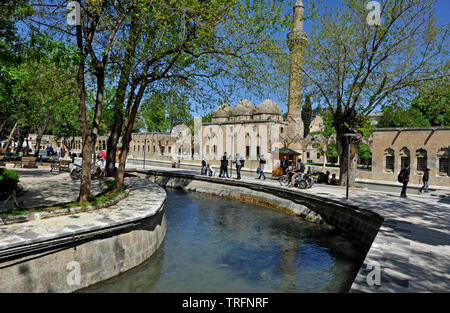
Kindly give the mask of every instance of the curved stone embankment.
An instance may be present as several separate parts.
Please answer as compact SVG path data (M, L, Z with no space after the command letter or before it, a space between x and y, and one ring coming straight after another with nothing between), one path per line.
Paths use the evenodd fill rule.
M201 192L234 199L276 209L286 213L293 214L312 222L329 225L342 231L343 235L364 249L369 249L383 221L382 217L374 212L314 195L298 192L294 190L277 186L246 181L230 180L165 170L147 170L143 171L134 171L138 176L148 179L163 187L170 187L190 191Z
M164 189L146 180L132 178L127 181L130 191L129 196L113 206L93 211L32 221L24 223L0 226L0 292L71 292L108 279L134 267L147 260L163 242L167 229L167 225L163 207L167 195Z

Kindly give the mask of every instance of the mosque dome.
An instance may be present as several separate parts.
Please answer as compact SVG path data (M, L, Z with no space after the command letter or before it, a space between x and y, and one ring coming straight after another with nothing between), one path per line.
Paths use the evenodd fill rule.
M232 111L231 105L224 103L216 109L213 115L213 117L227 117L227 118L231 115Z
M273 114L280 115L282 114L282 110L280 108L277 103L276 104L273 100L267 99L266 99L259 104L257 108L259 114Z
M247 115L252 115L256 112L256 108L254 104L248 100L247 99L243 99L237 103L233 110L233 114L236 116Z

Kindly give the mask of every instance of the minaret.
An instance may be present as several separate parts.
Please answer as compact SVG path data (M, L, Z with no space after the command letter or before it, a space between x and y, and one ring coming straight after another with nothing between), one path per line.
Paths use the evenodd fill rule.
M287 42L290 52L290 67L289 88L288 109L287 122L288 120L287 135L291 137L291 138L297 135L301 138L303 138L303 130L304 126L301 117L301 100L302 74L303 50L307 41L307 34L303 32L303 24L304 8L302 0L297 0L293 9L293 30L287 36ZM295 149L297 147L291 147Z

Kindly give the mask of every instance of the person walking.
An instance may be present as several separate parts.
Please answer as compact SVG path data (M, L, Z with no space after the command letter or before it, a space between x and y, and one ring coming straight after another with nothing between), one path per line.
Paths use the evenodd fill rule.
M407 197L406 192L407 186L409 181L410 171L410 167L408 163L400 172L398 176L398 179L403 185L402 189L401 194L400 196L405 198Z
M241 157L239 153L237 153L236 156L236 165L237 179L239 180L241 179L241 175L240 173L241 169L243 166L244 165L244 161Z
M283 170L283 174L286 175L287 175L287 170L289 166L289 161L286 156L284 156L282 161L281 162L281 166Z
M219 176L225 178L225 173L227 178L231 178L230 177L228 173L228 162L227 153L225 152L222 158L221 163L221 172Z
M102 149L99 153L99 157L101 162L101 166L104 167L104 165L106 157L106 152L103 150Z
M425 189L425 193L428 193L429 183L428 185L429 177L429 173L430 169L428 168L426 168L423 175L422 179L423 185L419 190L420 193L422 193L423 189Z
M202 164L201 175L207 175L207 164L204 158L202 160Z
M262 176L265 181L266 178L264 172L264 167L266 163L266 161L263 155L262 154L259 160L259 177L255 178L257 179L261 179Z

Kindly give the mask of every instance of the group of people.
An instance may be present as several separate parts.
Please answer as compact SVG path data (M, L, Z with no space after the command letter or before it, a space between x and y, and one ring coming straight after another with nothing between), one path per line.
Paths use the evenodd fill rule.
M61 147L56 147L56 149L54 149L52 145L48 145L48 143L46 147L47 156L50 157L54 156L64 158L66 153L66 150L64 146L60 148Z
M333 173L330 178L330 172L328 171L326 171L326 173L321 172L318 176L317 181L318 184L338 185L339 185L339 183L336 177L336 175L337 174Z
M230 178L230 175L228 171L229 165L229 160L231 159L231 155L228 156L226 151L220 161L219 177L224 178ZM241 170L245 164L245 160L238 152L235 156L235 160L231 162L234 163L236 168L237 180L241 180ZM265 180L266 178L264 173L264 169L266 161L262 154L259 158L257 173L258 177L255 179L261 179ZM202 162L201 175L215 176L215 171L212 166L203 159Z
M405 166L400 172L398 176L398 181L402 184L402 188L400 196L404 198L406 198L407 197L406 192L409 181L410 172L410 168L409 164L406 164ZM422 177L422 182L423 184L419 191L421 194L425 189L425 193L428 193L429 185L429 177L430 169L426 168Z

